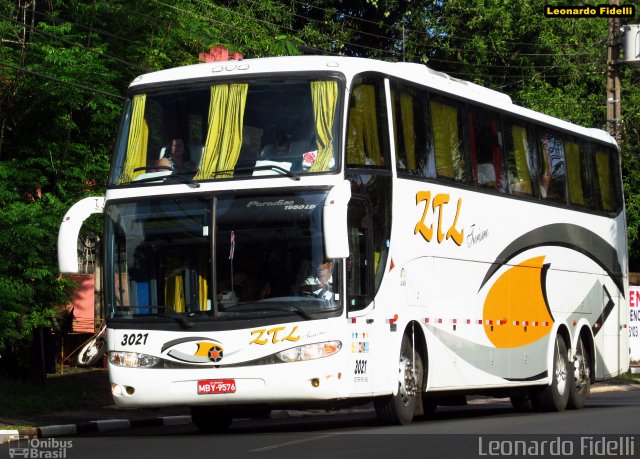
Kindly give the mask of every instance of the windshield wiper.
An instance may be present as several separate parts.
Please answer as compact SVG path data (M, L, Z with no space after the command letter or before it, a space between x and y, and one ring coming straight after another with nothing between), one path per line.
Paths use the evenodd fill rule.
M169 179L172 179L188 185L193 187L194 188L199 188L201 184L197 182L190 178L183 176L179 174L173 174L159 177L165 181Z
M159 317L164 317L173 319L185 328L192 328L195 324L186 318L184 315L180 314L173 310L169 308L165 308L165 313L156 313L152 315Z
M272 170L281 173L286 176L291 178L296 181L300 181L300 176L297 174L284 168L277 165L259 165L261 166L249 167L244 167L232 170L216 171L214 175L226 173L251 173L255 171L266 170Z
M176 172L175 169L169 166L142 166L134 169L134 172L139 171L154 171L158 172L167 171L172 173L170 174L141 178L128 183L142 183L162 181L166 181L170 179L186 184L195 188L199 188L201 184Z
M312 315L308 313L305 309L298 305L293 303L289 303L281 305L279 303L278 305L269 303L269 306L264 308L258 309L252 309L243 312L250 313L258 313L281 312L293 312L301 317L306 320L312 320L316 318ZM249 303L237 303L239 304L227 305L220 307L221 312L225 312L233 310L240 306L248 304Z
M138 167L133 170L133 172L144 171L146 172L151 171L157 172L164 171L174 171L173 167L161 165L155 165L153 166L144 166Z
M316 318L310 314L303 308L296 304L292 303L288 303L286 306L282 307L274 308L269 308L272 310L289 312L293 312L301 317L306 320L312 320Z

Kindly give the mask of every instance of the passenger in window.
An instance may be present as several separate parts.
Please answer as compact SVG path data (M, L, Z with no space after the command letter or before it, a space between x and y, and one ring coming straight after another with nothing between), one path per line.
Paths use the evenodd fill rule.
M274 151L274 155L277 157L285 156L290 154L291 144L288 135L282 135L275 138Z
M286 168L287 170L291 170L292 168L291 143L288 135L283 133L279 133L274 137L273 142L266 145L262 148L259 159L262 160L271 161L281 163L281 166Z
M260 155L261 159L276 161L283 161L285 156L289 155L290 151L290 141L288 135L281 133L274 138L273 142L266 145L262 148Z
M553 194L552 186L551 167L549 158L547 154L543 154L544 165L542 169L542 173L540 174L539 178L540 192L543 199L551 198Z
M314 274L307 277L299 288L300 292L304 295L311 295L322 299L329 300L333 299L332 281L333 265L333 261L329 260L325 260L317 266Z
M188 173L195 172L196 168L195 164L191 161L183 140L178 138L172 140L169 146L165 151L161 158L157 160L155 165L169 167L175 172L180 173Z

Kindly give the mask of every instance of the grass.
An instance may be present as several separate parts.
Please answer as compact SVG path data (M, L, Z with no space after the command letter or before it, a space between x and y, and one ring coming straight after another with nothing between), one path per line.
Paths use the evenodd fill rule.
M87 409L113 404L110 392L110 387L106 370L98 369L85 370L73 369L65 369L66 373L62 375L48 375L47 379L41 384L27 381L16 381L0 377L0 418L9 418L18 419L35 414L41 414L64 410Z
M622 374L615 378L618 380L625 383L640 384L640 374L632 374L629 372Z

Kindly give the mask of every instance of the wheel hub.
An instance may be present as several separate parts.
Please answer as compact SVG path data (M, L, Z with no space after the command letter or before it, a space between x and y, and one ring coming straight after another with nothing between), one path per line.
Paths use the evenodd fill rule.
M402 396L407 398L415 396L415 395L418 390L418 379L414 368L409 358L402 356L400 360L399 371L400 378L399 379L399 392Z
M574 358L574 366L575 384L577 389L580 390L586 383L589 379L590 375L590 370L586 362L584 355L578 354Z

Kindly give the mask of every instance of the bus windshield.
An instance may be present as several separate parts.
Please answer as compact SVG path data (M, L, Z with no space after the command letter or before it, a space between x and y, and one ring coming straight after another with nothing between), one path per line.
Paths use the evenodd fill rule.
M178 319L188 317L220 319L272 317L291 314L310 319L329 311L335 312L339 306L339 270L335 261L323 259L322 209L327 191L305 191L278 195L220 195L210 198L169 198L112 204L107 207L107 237L106 266L112 267L106 278L107 305L109 317L125 319L142 318Z
M339 82L327 79L319 80L280 77L277 81L264 79L245 82L211 82L199 85L144 88L129 99L126 105L109 181L111 186L147 183L175 183L177 179L184 181L202 181L270 175L274 176L330 172L337 169L336 142Z

